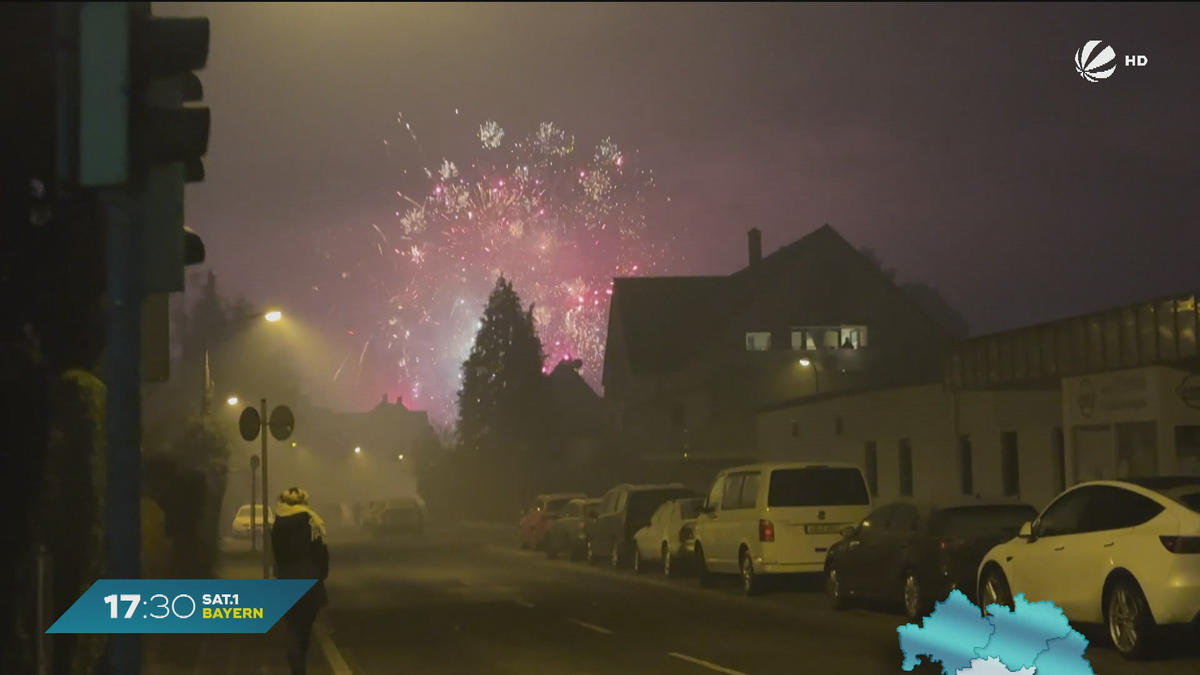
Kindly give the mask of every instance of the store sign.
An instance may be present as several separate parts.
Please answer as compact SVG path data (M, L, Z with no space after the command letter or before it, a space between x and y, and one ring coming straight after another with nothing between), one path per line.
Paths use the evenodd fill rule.
M1188 375L1181 383L1175 392L1187 406L1200 409L1200 376L1196 375Z

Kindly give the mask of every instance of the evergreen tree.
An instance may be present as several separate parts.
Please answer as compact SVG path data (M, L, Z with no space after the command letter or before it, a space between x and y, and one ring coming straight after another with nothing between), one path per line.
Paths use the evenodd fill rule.
M501 276L490 295L471 352L462 369L462 388L459 393L459 417L457 429L459 445L465 451L496 459L496 453L508 453L509 458L522 447L528 448L537 444L540 432L537 420L544 390L542 369L543 349L534 324L532 304L526 311L511 283Z
M215 274L210 270L200 291L200 296L188 313L187 330L184 339L184 359L190 362L197 363L202 362L204 351L218 344L230 334L231 322L223 300L219 294Z

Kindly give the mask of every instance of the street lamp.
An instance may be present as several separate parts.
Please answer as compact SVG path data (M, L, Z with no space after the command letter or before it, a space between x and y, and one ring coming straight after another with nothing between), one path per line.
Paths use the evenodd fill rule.
M814 394L820 394L819 379L819 369L815 363L806 358L801 358L799 361L799 365L804 368L811 368L814 376Z
M213 392L213 382L211 378L210 353L209 344L204 344L204 386L201 410L203 415L209 414ZM240 324L245 321L263 319L270 323L274 323L282 320L282 313L278 310L272 310L262 314L251 314L243 316L235 320L235 324ZM232 397L228 400L230 405L237 405L237 397Z
M227 400L228 405L233 406L237 405L239 401L238 397L234 396L230 396Z
M354 450L355 453L361 453L361 447L355 447Z
M399 460L403 460L405 455L401 454L397 456Z

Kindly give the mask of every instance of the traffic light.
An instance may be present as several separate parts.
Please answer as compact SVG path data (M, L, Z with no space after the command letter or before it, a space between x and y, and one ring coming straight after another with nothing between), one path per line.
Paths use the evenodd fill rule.
M203 99L203 85L194 71L205 68L209 51L210 25L207 17L187 18L153 16L149 2L130 3L129 55L130 97L129 148L131 183L138 192L144 236L143 285L146 293L183 291L185 266L203 261L203 245L196 234L184 228L184 185L204 180L203 156L207 153L211 121L209 108L193 104Z

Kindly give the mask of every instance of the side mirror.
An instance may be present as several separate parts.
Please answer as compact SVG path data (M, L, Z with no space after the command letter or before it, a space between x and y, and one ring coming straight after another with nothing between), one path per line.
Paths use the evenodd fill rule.
M858 530L858 526L848 526L841 531L841 536L844 538L848 538L852 537L856 534Z
M1030 522L1025 522L1021 527L1017 536L1022 539L1029 540L1033 539L1033 524Z

